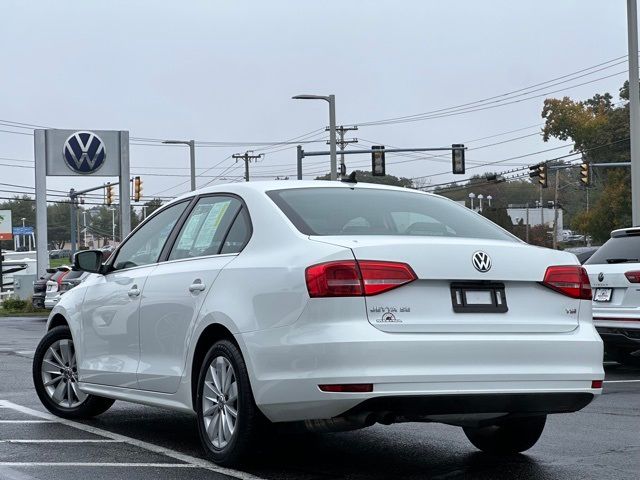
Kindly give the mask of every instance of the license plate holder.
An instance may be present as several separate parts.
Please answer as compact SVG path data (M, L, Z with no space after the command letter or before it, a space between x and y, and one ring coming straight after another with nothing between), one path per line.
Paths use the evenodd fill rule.
M457 313L507 313L508 307L505 292L505 287L503 283L495 282L484 282L480 283L468 282L452 282L450 287L453 311Z
M612 288L596 288L594 292L593 298L594 302L609 302L611 301L612 293Z

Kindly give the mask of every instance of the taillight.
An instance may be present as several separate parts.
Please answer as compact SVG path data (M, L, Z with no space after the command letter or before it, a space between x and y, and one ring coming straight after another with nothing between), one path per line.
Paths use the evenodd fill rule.
M310 297L326 297L367 296L379 294L410 282L417 278L410 266L404 263L396 262L361 260L363 261L338 261L319 264L307 268L305 273L307 286Z
M591 288L588 275L586 271L583 267L575 265L569 266L552 266L548 267L545 273L543 284L548 287L563 294L573 298L579 299L592 300Z
M57 279L58 286L59 290L61 286L61 283L64 278L69 272L70 271L64 271Z
M629 282L634 283L640 283L640 271L627 271L629 272L625 272L625 276Z

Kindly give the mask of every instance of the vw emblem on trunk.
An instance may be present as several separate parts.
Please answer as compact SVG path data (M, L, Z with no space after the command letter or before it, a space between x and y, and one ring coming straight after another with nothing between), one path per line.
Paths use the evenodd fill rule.
M602 272L600 272L597 277L599 282L602 282L604 279L604 273Z
M487 253L482 251L475 251L472 256L472 263L475 268L480 272L486 272L490 270L492 265L491 259Z
M105 146L101 138L92 132L86 131L78 131L69 137L65 142L63 148L63 156L67 165L72 171L82 174L91 174L96 172L104 163L106 156Z

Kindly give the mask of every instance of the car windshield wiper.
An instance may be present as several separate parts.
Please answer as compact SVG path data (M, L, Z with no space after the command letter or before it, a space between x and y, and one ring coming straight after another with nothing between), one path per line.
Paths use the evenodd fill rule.
M630 258L629 259L625 258L609 258L605 260L610 264L619 263L623 263L638 262L638 259Z

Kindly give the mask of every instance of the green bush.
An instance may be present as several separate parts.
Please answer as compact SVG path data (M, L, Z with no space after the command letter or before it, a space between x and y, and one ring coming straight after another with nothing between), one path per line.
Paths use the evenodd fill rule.
M2 303L2 308L6 310L26 310L26 306L30 306L30 302L13 297L3 299L5 300Z

